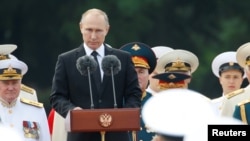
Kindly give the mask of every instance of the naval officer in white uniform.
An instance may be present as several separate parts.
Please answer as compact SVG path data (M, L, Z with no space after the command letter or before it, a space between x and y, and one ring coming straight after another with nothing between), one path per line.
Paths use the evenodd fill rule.
M3 44L1 45L0 46L0 60L11 59L18 59L13 55L11 54L17 49L17 45L13 44ZM21 87L20 96L27 99L35 101L38 101L38 99L37 95L36 90L24 84L22 84Z
M236 57L236 51L229 51L218 54L214 59L213 59L211 67L214 74L218 79L220 83L222 89L222 93L221 96L216 98L212 99L212 102L219 115L221 114L221 109L223 105L223 103L227 96L228 95L235 91L240 89L242 84L245 77L244 68L240 66L237 62Z
M0 61L0 119L0 126L2 126L10 128L17 132L23 139L23 141L50 141L50 137L46 113L42 103L40 103L27 99L20 97L21 86L23 77L26 73L28 69L27 65L23 62L19 60L15 59L6 59Z

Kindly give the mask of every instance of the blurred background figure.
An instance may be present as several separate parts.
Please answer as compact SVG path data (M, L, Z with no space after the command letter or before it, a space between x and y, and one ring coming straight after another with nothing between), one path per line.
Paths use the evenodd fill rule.
M231 95L230 93L235 91L236 90L240 89L243 82L244 76L244 68L243 68L237 63L236 56L236 52L234 51L226 51L228 52L224 52L216 56L213 60L211 65L213 74L217 77L220 83L222 89L222 93L220 97L213 99L212 102L217 110L218 110L218 114L220 114L221 107L225 98L227 95Z
M142 117L145 123L150 130L154 131L157 135L152 141L183 141L184 137L189 131L192 127L194 129L199 127L200 125L207 124L208 121L214 119L216 115L212 107L211 102L208 98L201 94L197 92L187 89L176 89L170 89L162 91L157 94L149 99L145 104L142 110Z
M157 73L172 72L182 73L190 76L196 71L199 65L199 61L197 56L191 52L186 50L178 49L174 49L176 50L170 51L159 58L157 62L156 71ZM188 88L188 86L191 81L191 77L190 78L185 80L185 88Z
M152 77L153 76L158 74L158 73L155 69L149 76L149 84L146 90L151 93L153 94L158 92L160 91L158 83L159 83L159 80ZM156 56L157 61L161 56L170 51L175 50L170 47L164 46L156 46L151 48L155 54Z
M245 88L237 90L228 95L226 99L224 101L222 106L221 113L224 116L228 116L232 117L235 109L235 106L240 103L250 98L250 85L248 84ZM250 81L250 42L249 42L242 45L237 49L236 54L236 59L239 65L243 68L244 68L246 76L248 80L249 83Z
M137 73L138 78L140 87L142 92L141 105L142 108L144 104L152 95L152 93L146 91L147 86L148 88L149 80L149 76L154 70L156 66L156 57L153 51L150 47L150 46L144 43L138 42L132 42L122 46L120 49L129 52L132 56L132 60L134 64L135 69ZM154 135L154 133L146 128L146 127L143 120L141 118L140 123L140 130L138 133L138 140L141 141L145 141L152 140L152 138Z

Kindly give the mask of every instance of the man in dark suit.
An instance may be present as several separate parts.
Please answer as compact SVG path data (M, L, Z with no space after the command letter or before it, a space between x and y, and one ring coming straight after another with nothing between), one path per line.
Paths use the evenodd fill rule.
M83 13L80 23L80 28L84 43L77 48L59 55L56 65L52 85L52 92L50 98L50 102L53 108L61 115L65 118L70 110L91 109L91 100L88 76L81 75L76 66L76 63L79 57L86 55L91 55L95 51L96 51L98 63L101 66L102 59L107 55L114 55L121 61L121 69L114 77L115 88L116 96L117 108L132 108L141 106L141 100L142 93L139 86L137 74L132 61L131 56L128 52L123 51L109 47L104 44L105 38L109 30L109 24L107 15L102 11L98 9L91 9ZM101 76L100 89L96 79L94 79L95 75L91 74L91 84L92 88L94 109L114 108L114 101L112 84L112 80L111 76L106 76L100 68ZM101 141L101 137L100 132L90 132L86 133L78 132L68 132L67 139L69 141ZM129 141L128 131L122 132L107 132L105 135L105 141Z

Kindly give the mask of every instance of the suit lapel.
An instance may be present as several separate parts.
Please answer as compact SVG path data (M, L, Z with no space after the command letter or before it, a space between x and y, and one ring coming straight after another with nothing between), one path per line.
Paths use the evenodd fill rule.
M77 49L76 51L75 58L76 56L76 60L80 57L85 56L83 55L87 55L86 54L85 50L82 43Z
M79 59L78 58L83 56L86 55L86 52L84 48L83 44L81 45L76 49L75 56L75 60ZM97 92L99 94L96 96L100 96L101 94L101 90L95 89L98 87L94 84L96 83L93 83L94 79L93 81L93 77L91 74L91 81L92 85L90 86L92 86L92 90ZM82 80L84 81L83 78Z

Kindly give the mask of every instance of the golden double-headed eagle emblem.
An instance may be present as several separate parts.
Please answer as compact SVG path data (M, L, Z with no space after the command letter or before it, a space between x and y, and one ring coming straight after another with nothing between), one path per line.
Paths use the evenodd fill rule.
M99 122L102 127L109 127L112 123L113 120L111 115L106 113L102 114L99 116Z

